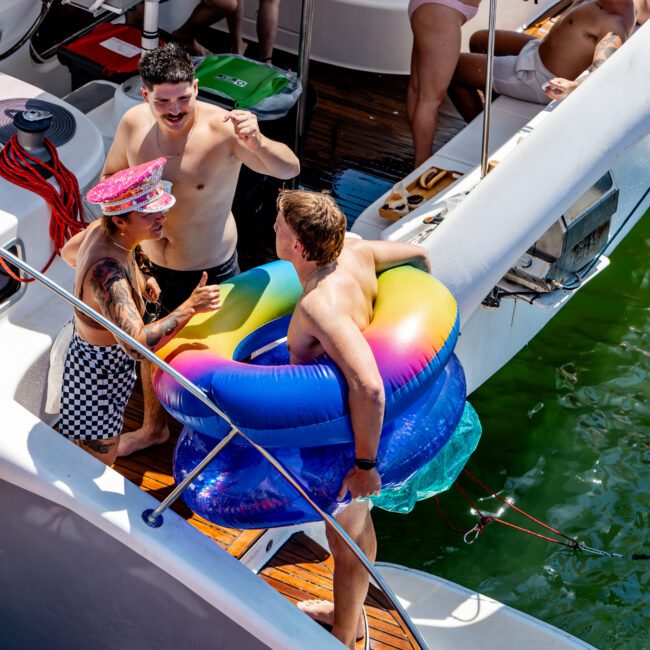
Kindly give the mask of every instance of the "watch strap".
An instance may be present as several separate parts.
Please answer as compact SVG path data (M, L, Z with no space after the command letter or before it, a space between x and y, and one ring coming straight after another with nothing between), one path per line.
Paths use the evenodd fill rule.
M354 463L356 467L362 470L370 470L375 468L377 463L377 459L363 459L355 458Z

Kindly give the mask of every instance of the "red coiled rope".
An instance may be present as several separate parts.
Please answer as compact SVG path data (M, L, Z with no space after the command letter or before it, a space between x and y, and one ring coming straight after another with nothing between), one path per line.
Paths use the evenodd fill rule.
M86 227L83 217L83 209L77 178L61 163L55 146L46 137L44 143L52 157L52 165L48 165L30 154L18 144L16 134L7 143L0 153L0 175L8 181L42 196L51 208L51 214L49 231L54 247L52 255L41 272L46 272L67 240ZM4 269L14 280L25 283L32 282L33 278L23 278L15 274L1 257L0 263ZM36 165L49 171L59 186L58 190L35 169Z

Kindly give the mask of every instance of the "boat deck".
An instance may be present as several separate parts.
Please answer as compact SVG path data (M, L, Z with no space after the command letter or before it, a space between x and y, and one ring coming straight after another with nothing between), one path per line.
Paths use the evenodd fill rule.
M310 67L310 81L318 96L318 104L312 118L302 157L301 185L314 190L330 190L351 222L371 203L413 170L413 152L411 136L405 110L405 102L408 77L395 75L382 75L342 69L329 65L311 62ZM466 123L460 119L441 113L433 149L437 150L458 134Z
M311 63L310 79L318 95L318 105L312 116L302 159L301 185L306 188L331 191L351 222L370 203L412 170L412 145L404 108L407 77L356 72L318 63ZM314 598L332 599L332 561L327 551L300 532L293 536L258 574L291 602ZM115 468L127 478L158 498L163 499L173 488L172 467L173 448L180 428L174 423L172 439L167 443L118 460ZM365 606L370 626L370 647L376 650L405 649L417 647L397 615L378 589L371 587ZM173 509L235 557L241 558L263 534L262 530L232 530L211 524L193 513L179 500ZM442 115L436 139L436 149L451 139L465 124L460 120ZM127 408L125 430L137 428L142 420L142 394L137 388ZM260 259L260 250L241 252Z
M297 533L290 538L261 570L258 575L291 602L295 603L303 600L317 598L332 600L332 586L333 564L329 553L303 533ZM155 446L126 458L119 458L114 468L126 478L160 500L164 499L173 488L172 465L174 447L181 427L172 421L172 434L167 444ZM417 647L398 615L378 589L371 587L365 605L370 631L370 648L377 650L406 650ZM179 499L172 508L195 527L236 558L241 558L263 534L265 530L235 530L215 525L196 515ZM125 417L124 430L128 431L139 427L142 421L143 399L139 383L128 405ZM357 645L358 650L364 647L361 640Z
M406 94L409 77L402 75L378 74L346 69L311 60L309 70L309 84L316 97L316 105L306 119L307 132L301 157L300 186L306 189L331 191L351 225L362 211L413 170L413 148L406 112ZM250 214L241 214L243 206L236 203L234 212L239 226L239 253L242 269L262 263L274 254L274 236L272 227L275 219L274 208L278 185L271 184L271 195L263 210L255 214L255 229L251 228ZM436 151L458 134L465 125L464 120L440 113L434 145ZM271 137L293 144L294 133L293 124L287 129L286 124L261 122L261 129ZM200 41L214 52L228 51L229 42L222 32L210 28ZM297 70L297 57L276 49L273 62L277 67ZM254 55L255 44L251 44L246 55Z

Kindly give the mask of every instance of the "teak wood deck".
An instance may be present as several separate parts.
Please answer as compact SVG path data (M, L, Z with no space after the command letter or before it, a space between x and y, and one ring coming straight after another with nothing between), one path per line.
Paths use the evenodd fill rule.
M292 536L263 568L258 575L292 603L308 599L317 598L332 600L332 586L333 564L329 553L303 533L297 533ZM119 458L114 468L126 478L160 500L164 499L173 488L172 465L174 447L181 427L174 421L170 439L166 444L152 447L125 458ZM365 605L370 634L370 647L375 650L406 650L419 647L413 641L397 613L379 590L371 586ZM265 530L234 530L215 525L196 515L180 499L171 507L191 524L236 558L241 558L263 534ZM127 408L124 425L125 432L141 426L143 403L139 382ZM357 650L362 650L365 644L361 641L357 643Z
M345 70L324 64L311 63L310 80L318 94L318 104L313 114L303 153L301 183L302 187L331 190L349 219L353 221L363 208L412 170L412 145L404 108L407 77L380 75ZM291 602L314 598L332 599L332 561L327 551L300 532L290 538L258 575ZM167 443L118 460L115 468L127 478L159 499L163 499L173 488L172 458L179 427L174 424L171 440ZM418 648L398 616L378 589L371 587L365 606L370 628L370 647L377 650ZM230 530L210 523L192 513L180 499L173 509L235 557L240 559L265 531ZM436 149L452 137L465 125L462 121L442 115L436 139ZM137 429L142 419L142 396L138 387L131 400L126 413L125 430ZM267 216L265 227L271 228L275 215ZM351 182L340 182L350 176Z

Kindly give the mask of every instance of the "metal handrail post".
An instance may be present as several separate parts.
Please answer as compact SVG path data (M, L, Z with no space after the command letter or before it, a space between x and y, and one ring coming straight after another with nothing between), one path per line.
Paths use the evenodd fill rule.
M237 434L241 436L267 460L307 501L316 511L336 532L359 560L404 620L410 632L422 649L428 650L428 646L391 589L356 544L334 519L317 505L312 497L294 476L264 448L252 441L245 434L238 430L228 417L195 385L140 343L113 323L28 264L0 245L0 256L24 272L33 277L127 343L150 361L177 381L193 395L230 425L232 430L193 470L156 509L143 512L143 518L150 527L157 528L162 524L160 514L173 503L192 480Z
M490 0L489 15L488 40L485 94L484 99L485 101L483 119L482 147L481 156L481 173L480 178L482 179L487 175L488 169L488 157L489 135L492 97L493 79L493 67L495 39L496 0Z
M151 51L157 48L159 44L159 4L160 0L144 0L144 13L142 35L141 48L143 52Z
M301 28L298 55L298 69L297 73L302 89L301 93L298 99L294 140L294 152L299 159L301 158L304 141L304 128L306 117L308 86L308 76L311 48L314 7L314 0L303 0L302 4L301 23ZM298 185L298 177L292 179L290 185L295 189Z
M190 483L198 476L234 437L240 432L233 426L230 432L194 467L174 489L160 504L156 509L145 510L142 514L143 519L148 526L156 528L162 524L161 514L175 502Z

